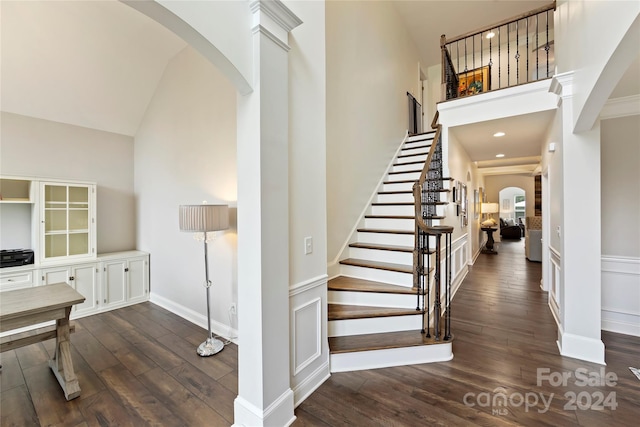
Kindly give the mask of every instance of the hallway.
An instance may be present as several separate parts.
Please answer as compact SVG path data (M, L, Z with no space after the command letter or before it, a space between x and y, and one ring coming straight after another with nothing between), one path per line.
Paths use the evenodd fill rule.
M547 305L547 294L540 289L541 264L527 261L524 255L524 240L503 242L498 244L499 255L480 255L455 297L452 304L453 360L449 362L335 374L297 408L295 426L327 426L350 425L362 426L483 425L532 425L631 426L640 418L640 382L627 367L640 365L640 338L604 332L607 367L562 357L558 354L556 324Z

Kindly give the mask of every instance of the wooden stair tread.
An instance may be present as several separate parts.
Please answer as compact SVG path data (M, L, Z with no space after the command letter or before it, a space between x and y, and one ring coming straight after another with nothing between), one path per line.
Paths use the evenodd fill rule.
M353 352L377 350L428 345L434 345L452 343L453 337L445 342L442 338L437 342L432 334L430 338L426 338L418 329L412 331L405 331L360 335L329 337L329 345L330 353L336 354Z
M398 158L405 158L423 155L428 155L428 152L410 152L412 153L401 154L396 157ZM420 148L424 148L422 147L416 147L414 148L410 148L406 149L407 151L412 150L417 150Z
M404 316L420 315L422 312L413 308L376 307L374 306L347 305L343 304L328 304L328 320L344 320L385 317Z
M371 205L378 206L392 206L396 205L403 206L410 205L412 206L416 204L413 202L375 202ZM446 201L437 201L435 202L430 202L424 203L422 204L431 205L445 205L449 203Z
M366 220L367 219L407 219L414 220L416 216L412 215L365 215Z
M359 232L379 233L396 234L404 234L413 235L415 234L415 230L400 230L382 229L364 228L360 228L356 230Z
M405 252L412 253L414 248L413 247L396 245L380 244L365 243L359 242L349 244L349 247L377 250L384 250L388 251ZM430 254L434 253L434 250L428 249L424 254Z
M407 179L409 180L405 180L383 181L383 184L390 184L409 183L413 183L417 181L416 179ZM442 177L444 178L430 179L425 180L427 181L452 181L453 179L454 178L446 177Z
M400 264L383 262L377 261L366 260L351 258L347 258L338 262L343 265L348 265L360 267L377 269L396 272L409 274L413 275L413 266L411 265ZM433 271L433 267L429 269L429 272Z
M425 160L417 160L413 161L403 162L398 163L394 163L393 166L401 166L417 164L424 164L425 162Z
M414 248L408 246L390 245L374 244L357 242L349 244L349 247L368 249L382 250L389 251L403 252L412 253Z
M347 291L362 292L395 294L412 295L416 295L416 290L415 288L362 279L344 276L339 276L328 281L328 290L339 291Z

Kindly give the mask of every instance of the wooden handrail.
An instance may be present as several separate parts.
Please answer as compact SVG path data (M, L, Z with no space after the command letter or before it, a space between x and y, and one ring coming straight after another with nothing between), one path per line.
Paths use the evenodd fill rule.
M441 37L441 47L448 44L470 37L474 36L501 26L527 18L549 10L556 10L556 2L555 0L551 3L530 11L521 14L514 17L508 18L493 24L485 26L480 28L452 38L447 40L444 34Z

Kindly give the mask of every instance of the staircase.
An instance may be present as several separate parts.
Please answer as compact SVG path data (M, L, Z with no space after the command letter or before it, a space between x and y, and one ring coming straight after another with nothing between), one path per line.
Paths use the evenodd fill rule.
M439 133L429 132L410 137L406 140L385 180L356 233L355 242L349 245L340 264L340 275L328 282L328 330L331 366L331 371L335 372L449 360L453 357L450 336L430 333L441 317L434 314L440 307L440 280L435 277L435 266L441 263L430 262L435 248L442 230L451 228L432 226L432 222L444 218L441 206L447 205L446 197L451 179L442 178L441 155L434 145ZM430 191L422 194L422 204L417 210L414 199L414 185L421 180ZM424 226L426 220L433 234L427 235L417 227L416 210ZM430 167L425 169L425 163L429 157ZM436 285L438 294L435 298ZM423 267L425 258L427 266Z

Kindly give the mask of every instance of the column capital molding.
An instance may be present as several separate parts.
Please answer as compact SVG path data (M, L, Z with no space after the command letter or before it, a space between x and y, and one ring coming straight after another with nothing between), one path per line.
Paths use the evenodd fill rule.
M259 32L265 34L284 49L289 51L288 40L288 33L296 27L302 24L302 20L296 15L279 0L256 0L250 2L249 6L252 14L252 34Z
M574 71L564 72L566 73L557 74L553 77L548 91L554 93L559 96L558 105L560 105L563 99L570 98L573 96L573 87Z

